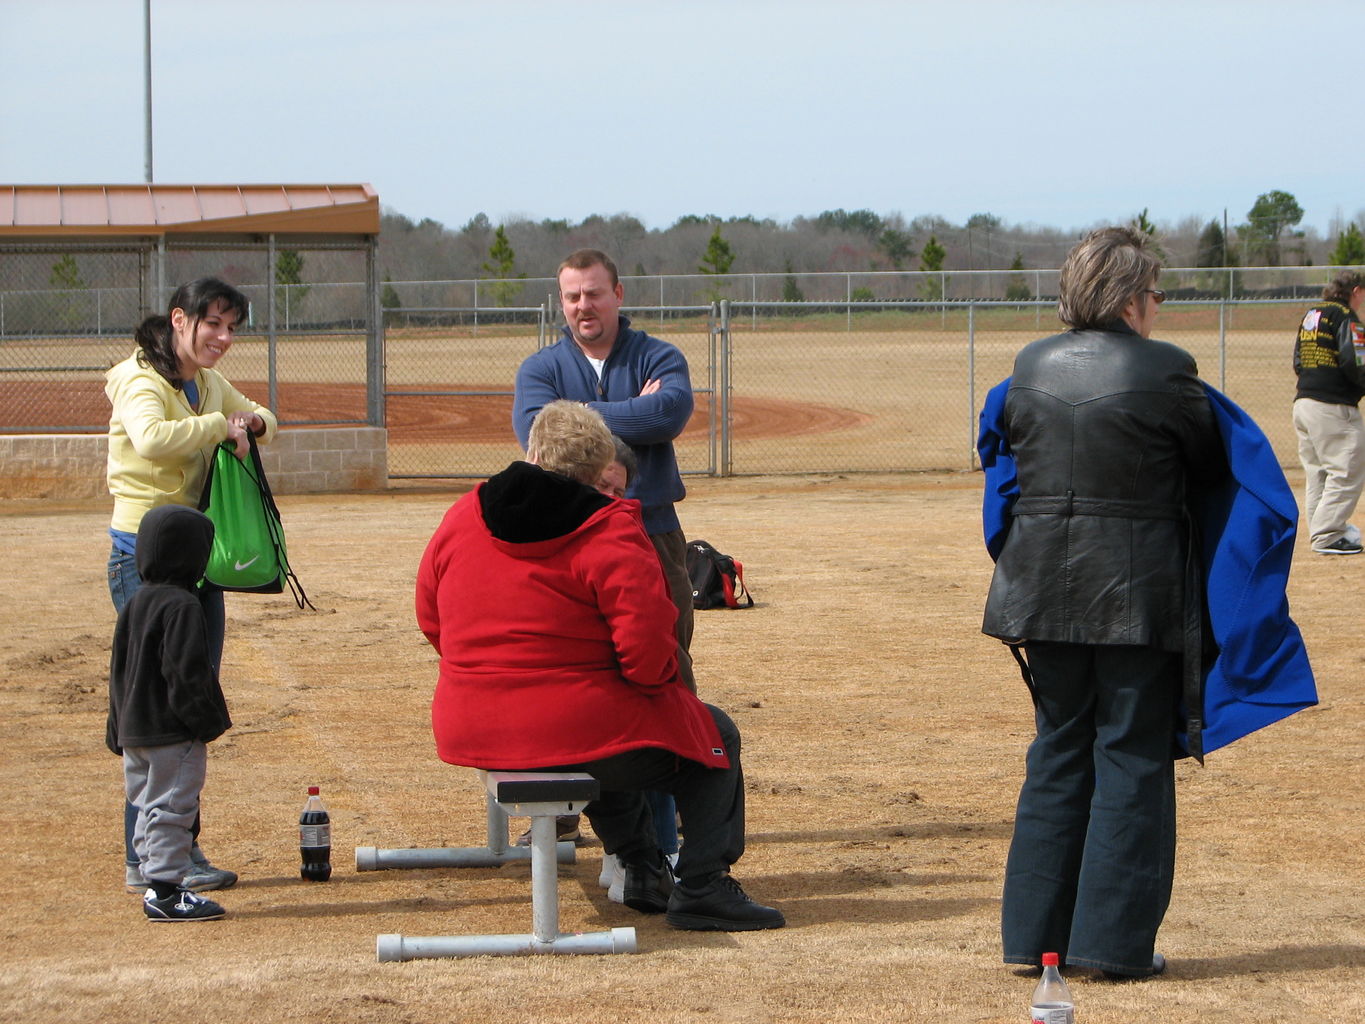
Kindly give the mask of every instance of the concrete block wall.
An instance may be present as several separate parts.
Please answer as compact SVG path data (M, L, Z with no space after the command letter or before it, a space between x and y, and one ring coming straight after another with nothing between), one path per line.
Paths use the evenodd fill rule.
M262 462L274 493L279 494L380 490L387 489L387 430L370 427L281 429L271 444L261 448ZM106 497L106 481L107 438L103 435L0 435L0 499L78 499Z

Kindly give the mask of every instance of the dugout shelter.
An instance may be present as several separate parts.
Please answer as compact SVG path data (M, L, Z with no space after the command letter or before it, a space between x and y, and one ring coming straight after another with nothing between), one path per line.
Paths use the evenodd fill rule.
M0 185L0 497L93 497L105 494L104 469L108 406L103 394L103 372L133 351L133 328L148 314L163 311L176 285L199 276L218 276L244 291L251 303L250 321L241 327L223 370L236 386L276 411L283 430L261 453L277 493L386 488L387 482L381 318L377 263L380 211L377 191L368 184L152 185Z

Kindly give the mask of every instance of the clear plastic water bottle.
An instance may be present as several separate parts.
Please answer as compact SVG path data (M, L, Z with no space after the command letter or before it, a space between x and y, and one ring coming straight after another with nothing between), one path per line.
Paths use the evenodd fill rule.
M1059 972L1059 955L1053 951L1042 956L1043 972L1031 998L1031 1024L1074 1024L1074 1005L1068 985Z
M331 876L330 852L331 848L330 831L330 817L320 797L319 787L311 785L308 789L308 799L299 820L299 833L302 880L325 882Z

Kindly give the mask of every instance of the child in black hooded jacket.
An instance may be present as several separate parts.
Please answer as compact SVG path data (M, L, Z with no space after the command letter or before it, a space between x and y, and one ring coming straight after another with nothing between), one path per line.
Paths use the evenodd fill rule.
M197 817L206 768L207 744L232 726L211 656L206 617L195 589L207 563L214 533L213 523L199 511L178 505L162 505L145 514L139 527L136 549L137 569L144 582L117 618L110 669L110 706L106 738L109 749L123 757L126 796L139 811L133 842L148 886L143 902L144 914L153 921L193 921L220 918L226 913L219 904L186 889L180 884L191 867L192 827Z

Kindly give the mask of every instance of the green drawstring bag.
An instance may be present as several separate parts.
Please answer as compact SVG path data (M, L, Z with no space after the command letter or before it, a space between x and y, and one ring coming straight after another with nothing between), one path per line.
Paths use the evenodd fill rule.
M264 473L255 437L248 431L249 453L245 459L237 459L233 442L226 440L216 447L198 508L214 522L215 535L204 579L206 584L222 590L270 594L282 592L286 584L299 607L313 607L289 564L281 518Z

